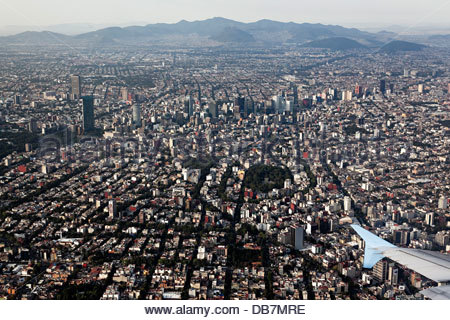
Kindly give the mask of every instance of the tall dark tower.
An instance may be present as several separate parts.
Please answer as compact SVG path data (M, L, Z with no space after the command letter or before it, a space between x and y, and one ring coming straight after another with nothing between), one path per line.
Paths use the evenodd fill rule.
M249 114L254 112L253 107L253 102L250 97L245 97L244 104L244 113L245 117L248 117Z
M239 111L240 113L244 113L245 103L245 98L240 96L238 97L236 97L234 101L234 105L239 107Z
M141 110L141 106L136 104L132 106L132 113L133 123L136 127L140 128L142 125Z
M380 92L384 94L386 91L386 80L382 79L384 80L380 80Z
M218 107L217 103L213 100L212 99L209 103L208 110L212 117L213 118L217 118L218 116Z
M362 96L363 92L362 93L362 88L361 86L357 84L355 87L355 94L359 99Z
M70 76L71 84L71 94L73 95L74 99L79 99L81 96L81 77L78 75L72 75Z
M294 105L294 106L298 106L298 88L296 84L294 83L292 83L291 86L293 91Z
M189 117L193 116L194 112L194 101L192 97L192 96L188 95L190 96L186 96L185 101L185 112L188 113Z
M83 98L82 96L83 106L83 110L82 108L83 114L83 129L85 133L94 129L94 100L92 96L84 96Z

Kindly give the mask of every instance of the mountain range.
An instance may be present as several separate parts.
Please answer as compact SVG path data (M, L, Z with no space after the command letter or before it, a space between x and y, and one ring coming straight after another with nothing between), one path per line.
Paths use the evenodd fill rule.
M218 45L231 44L251 46L269 46L283 43L338 50L362 48L379 48L394 38L395 34L387 32L371 33L352 28L347 28L335 25L314 24L306 23L281 22L269 20L261 20L250 23L245 23L217 17L205 20L189 22L184 20L174 24L160 23L143 26L115 27L105 28L77 35L68 35L48 31L38 32L31 31L9 36L0 37L0 44L7 45L40 45L44 46L55 45L88 46L97 46L101 47L127 45L146 45L166 43L200 43L204 45Z
M388 43L382 47L380 48L380 52L389 53L393 53L401 51L420 51L426 47L425 45L403 41L396 40Z
M324 48L334 50L342 50L357 49L368 48L360 43L354 40L348 38L342 37L332 37L334 38L329 38L311 41L304 44L304 47L315 48Z

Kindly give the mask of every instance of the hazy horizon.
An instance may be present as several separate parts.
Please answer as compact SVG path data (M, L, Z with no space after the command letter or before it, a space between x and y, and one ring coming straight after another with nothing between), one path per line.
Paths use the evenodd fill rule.
M8 25L0 26L0 36L5 36L14 35L28 31L49 31L69 35L76 35L94 31L110 27L118 27L143 26L159 22L146 22L140 21L138 22L101 24L89 23L68 23L45 25ZM361 24L359 25L331 24L320 22L288 21L282 21L274 19L263 18L261 19L246 22L248 23L266 19L276 21L285 22L306 23L330 25L337 25L348 28L356 28L362 31L374 32L387 31L406 35L445 34L450 34L450 26L429 25L417 26L396 25L396 24L382 26L366 25ZM192 20L182 19L175 22L168 22L169 24L176 23L182 20L193 21L211 19L216 17L209 17L211 18ZM238 19L226 18L227 19L243 22L245 22Z
M244 22L251 22L267 19L285 22L308 23L318 23L377 30L393 27L407 31L425 29L446 30L450 29L448 18L450 11L450 0L431 0L427 2L400 0L395 1L381 0L374 3L368 1L354 0L339 2L332 0L318 0L313 2L285 0L275 2L267 0L248 0L244 1L230 0L189 1L179 0L168 0L163 3L153 0L131 0L126 2L117 0L99 0L95 1L79 0L75 2L56 0L44 0L33 2L26 0L0 0L0 31L4 34L15 30L24 31L28 28L40 29L38 28L78 25L80 32L88 31L98 27L141 25L156 23L175 23L181 20L195 21L208 19L214 17L221 17ZM74 31L66 30L66 33L77 33Z

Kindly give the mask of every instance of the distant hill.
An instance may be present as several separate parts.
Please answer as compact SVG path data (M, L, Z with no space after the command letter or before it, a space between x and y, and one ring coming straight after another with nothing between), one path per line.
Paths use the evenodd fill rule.
M228 27L230 28L225 28L223 31L216 35L211 37L211 39L221 42L247 43L250 43L255 42L255 38L250 34L249 33L237 28L233 27Z
M380 48L380 52L391 53L401 52L408 51L420 51L427 47L424 45L410 42L404 41L395 40L388 43Z
M427 43L434 45L432 46L445 47L450 47L450 34L439 34L437 35L433 35L429 36L427 40L428 40Z
M11 44L24 44L41 45L54 44L58 45L65 44L71 41L72 37L65 35L48 31L43 31L39 32L35 31L28 31L12 36L0 37L0 42L3 42Z
M304 47L313 48L322 48L334 50L341 50L358 49L367 48L367 47L358 42L354 40L343 37L335 37L333 38L329 38L318 40L312 41L305 44L304 43Z
M429 39L436 40L450 40L450 34L440 34L438 35L433 35L429 36Z
M54 44L56 39L62 39L65 43L78 46L90 45L143 45L155 43L170 42L175 39L187 42L197 38L206 44L215 42L228 43L251 43L267 45L284 43L303 44L307 42L330 38L338 38L342 37L355 40L361 44L372 47L378 47L380 42L384 43L390 40L389 35L385 34L378 35L353 28L346 28L342 26L305 23L281 22L265 19L250 23L245 23L223 18L218 17L209 19L189 22L185 20L172 24L164 23L150 24L145 26L111 27L72 36L46 32L40 33L28 33L0 38L0 44L15 44L19 43L49 45Z
M376 33L379 35L384 35L392 37L396 36L397 34L393 32L384 30L382 30Z

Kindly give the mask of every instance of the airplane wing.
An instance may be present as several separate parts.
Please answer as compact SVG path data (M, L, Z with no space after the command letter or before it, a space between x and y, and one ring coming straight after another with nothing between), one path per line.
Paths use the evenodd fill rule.
M400 248L380 238L379 237L358 225L351 225L354 230L362 237L365 242L364 263L364 268L371 268L380 260L384 257L387 257L410 269L415 271L430 279L439 283L445 283L450 281L450 256L448 255L430 251L415 249ZM447 288L447 294L450 294L450 292Z
M358 225L353 224L352 227L365 242L364 262L363 265L364 268L371 268L380 260L385 257L382 253L382 251L392 248L397 248L394 245L380 238L374 234Z
M421 294L431 299L436 300L450 300L450 285L446 285L448 286L441 286L429 288L425 290L420 291Z

